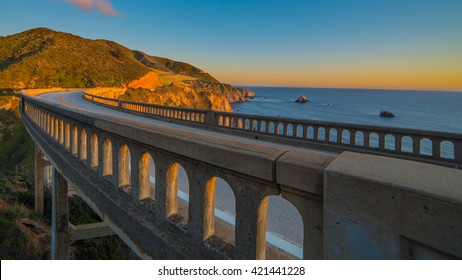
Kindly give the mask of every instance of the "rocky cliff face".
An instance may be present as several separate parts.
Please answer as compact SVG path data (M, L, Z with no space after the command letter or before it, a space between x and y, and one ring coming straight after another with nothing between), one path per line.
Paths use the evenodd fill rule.
M126 89L124 93L119 91L117 95L110 94L106 94L105 89L99 90L90 89L86 92L93 94L101 95L114 98L118 98L131 101L151 103L168 106L186 107L200 109L209 109L218 111L233 112L230 103L237 102L243 102L250 98L254 98L254 93L245 89L235 88L229 85L220 83L201 80L193 80L175 81L166 86L148 86L149 82L143 83L142 79L130 83L130 88ZM146 82L151 79L145 79ZM110 89L110 93L114 91Z
M194 89L199 91L219 93L225 96L229 103L240 102L245 102L249 98L255 97L253 92L245 89L232 87L231 85L205 81L201 80L196 80L190 82L189 86Z
M163 85L158 75L154 72L150 72L145 75L129 83L128 86L130 88L135 88L133 89L142 88L155 88Z
M221 111L232 112L232 109L228 101L222 93L205 87L193 86L184 83L176 82L172 82L169 86L159 87L152 89L127 89L125 94L119 96L118 98L131 101L151 103L168 106L172 106Z

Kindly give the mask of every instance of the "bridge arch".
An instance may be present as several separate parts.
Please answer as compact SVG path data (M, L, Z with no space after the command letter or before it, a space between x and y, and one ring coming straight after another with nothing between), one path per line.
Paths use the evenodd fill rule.
M396 140L395 136L391 135L392 134L387 134L384 138L385 143L384 144L384 148L388 150L396 150Z
M446 141L441 141L440 146L440 155L435 155L442 158L449 159L454 159L455 157L454 143L450 141L444 140Z
M80 138L80 158L82 161L86 161L87 159L87 133L85 128L83 128L81 129Z
M70 136L71 138L70 123L68 122L66 122L65 127L65 141L64 139L65 145L65 147L69 152L71 148L70 145Z
M139 156L138 171L138 176L139 180L138 185L138 192L137 199L142 200L147 198L156 199L152 194L156 193L155 192L155 171L153 159L149 152L144 152Z
M204 212L203 223L204 227L203 234L203 239L206 240L212 236L216 236L223 241L229 243L234 244L235 240L235 206L235 196L230 184L222 178L218 176L211 176L206 182L204 189L204 195L203 214ZM217 221L217 216L221 220Z
M103 142L102 157L103 168L102 172L104 177L111 176L112 176L113 172L113 155L112 144L111 140L107 137L106 137Z
M409 136L403 136L401 139L401 151L403 152L410 153L414 152L413 150L413 146L414 140Z
M189 192L190 188L188 174L185 169L183 165L178 161L174 161L168 165L166 175L166 217L169 218L173 217L174 215L178 215L183 218L182 220L187 222L189 213Z
M271 196L266 196L262 202L267 201L266 226L265 238L266 244L271 244L271 247L276 247L290 255L296 258L303 259L303 254L304 222L300 213L300 210L290 201L279 195L269 195ZM266 259L276 258L280 258L277 253L278 249L267 250L266 253ZM286 237L283 240L282 236Z
M98 162L98 157L99 151L98 146L98 138L97 134L93 132L92 134L91 132L91 138L90 142L91 147L90 152L90 167L93 168L98 168L99 163Z
M118 186L125 189L125 188L129 187L131 183L130 164L130 150L127 144L121 144L118 150Z
M433 155L432 142L429 138L421 138L419 142L420 149L419 153L422 155L429 156Z
M72 149L72 154L77 157L78 155L78 128L76 124L73 124L72 133L71 143Z
M330 128L328 131L328 141L331 142L337 142L337 140L338 130L335 128Z

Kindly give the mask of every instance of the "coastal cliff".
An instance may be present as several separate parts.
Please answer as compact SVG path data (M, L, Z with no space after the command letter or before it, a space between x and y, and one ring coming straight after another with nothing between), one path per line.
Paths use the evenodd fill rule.
M202 109L228 112L232 112L231 106L225 96L214 88L210 88L199 86L195 83L190 84L177 82L173 82L169 85L152 89L134 89L130 88L126 90L124 94L118 96L118 98L125 100L172 106L190 108Z

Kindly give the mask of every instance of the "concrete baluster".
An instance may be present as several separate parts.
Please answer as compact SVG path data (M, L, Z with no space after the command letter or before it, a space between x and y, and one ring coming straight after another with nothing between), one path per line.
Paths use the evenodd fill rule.
M419 137L413 136L412 135L413 149L413 154L416 155L420 155L420 143L421 139L417 138Z

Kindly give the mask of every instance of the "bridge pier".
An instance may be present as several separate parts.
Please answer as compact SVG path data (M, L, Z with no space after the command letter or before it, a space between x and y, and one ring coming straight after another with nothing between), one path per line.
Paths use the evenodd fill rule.
M68 185L64 177L53 167L52 194L52 215L51 224L52 228L51 243L51 259L65 260L70 258L70 250L69 246L70 242L69 227L68 200Z
M44 170L46 163L46 162L43 158L43 154L39 147L36 144L35 149L35 212L39 215L43 215L44 213L44 174L45 174Z

